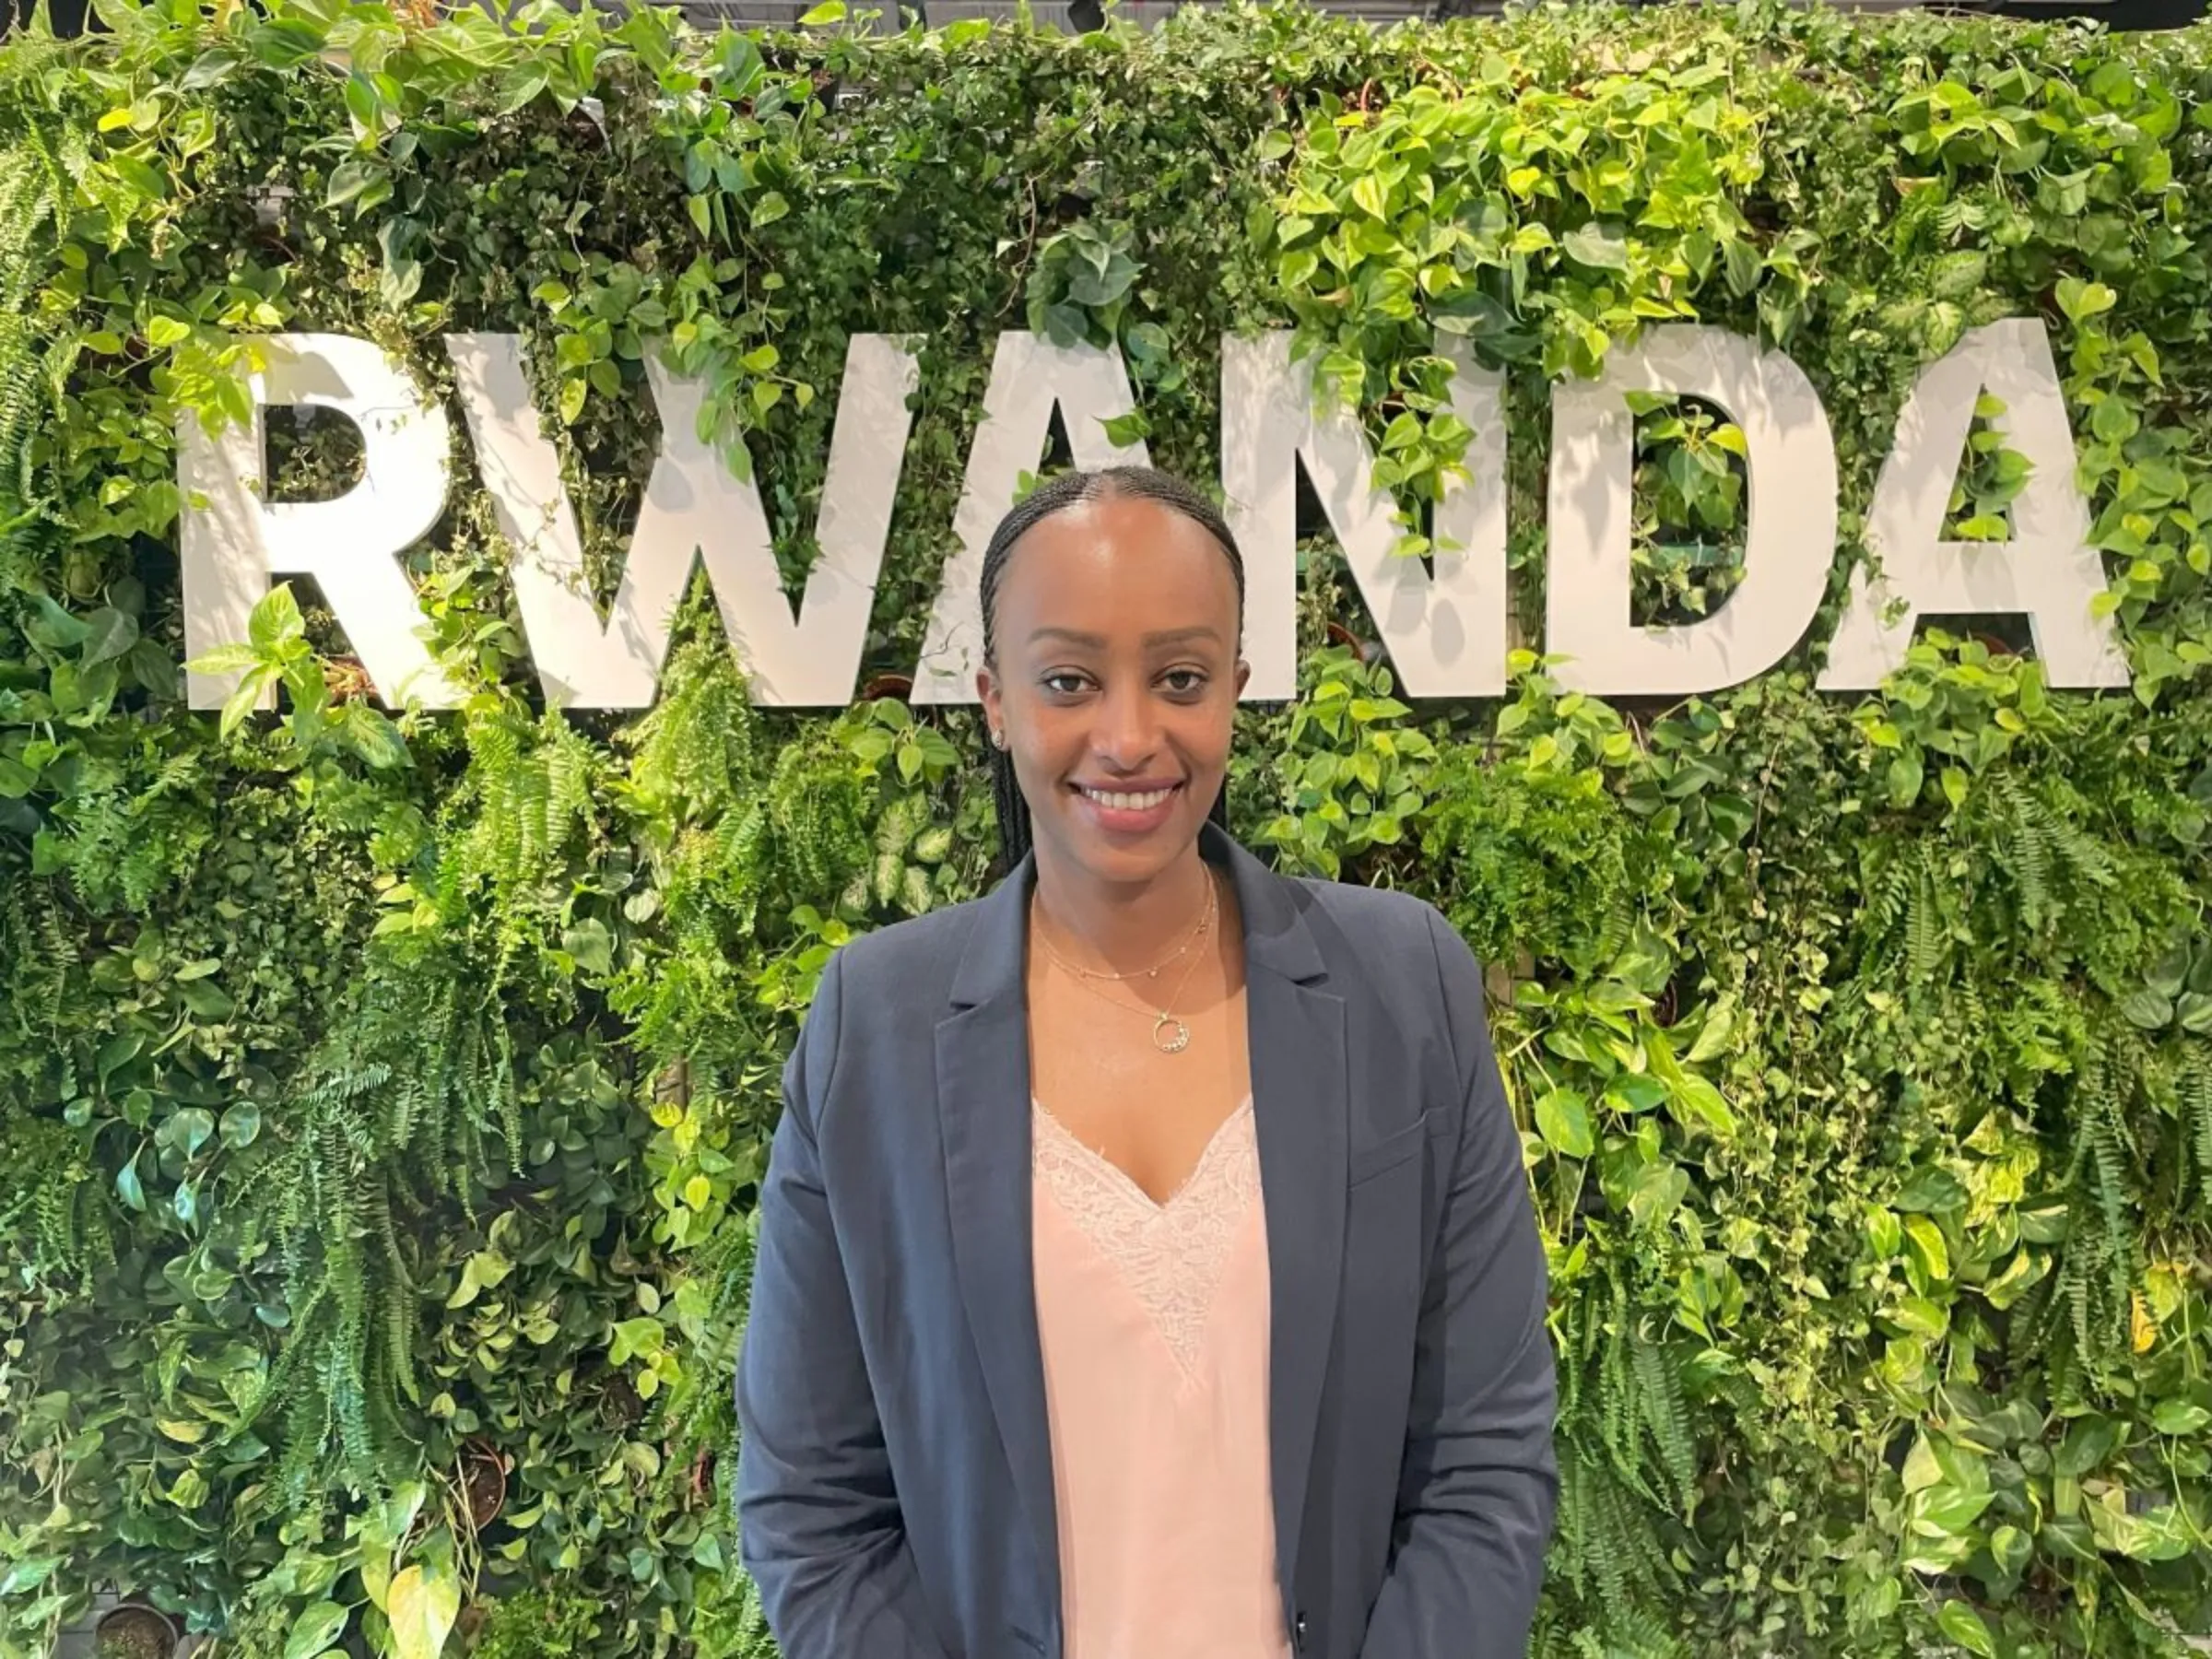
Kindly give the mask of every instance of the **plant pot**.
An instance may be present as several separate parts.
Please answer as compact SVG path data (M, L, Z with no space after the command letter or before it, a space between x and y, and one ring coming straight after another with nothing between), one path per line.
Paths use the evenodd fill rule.
M1341 622L1331 620L1326 626L1327 643L1350 650L1363 665L1372 665L1382 653L1380 641L1365 640L1357 636Z
M509 1460L487 1441L477 1437L465 1443L463 1463L465 1490L474 1527L479 1531L491 1524L504 1510L507 1496Z
M95 1631L94 1652L98 1659L171 1659L181 1636L169 1616L145 1604L128 1603L110 1610L99 1619Z
M713 1446L701 1447L694 1461L691 1475L691 1487L693 1499L704 1501L712 1493L716 1474L718 1459Z
M1993 658L2004 659L2017 656L2018 653L2011 642L1993 633L1981 630L1971 630L1967 636L1970 640L1982 645Z

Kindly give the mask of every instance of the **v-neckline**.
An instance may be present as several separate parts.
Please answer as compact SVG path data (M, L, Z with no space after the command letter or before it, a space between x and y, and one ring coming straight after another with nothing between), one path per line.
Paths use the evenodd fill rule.
M1130 1173L1102 1151L1084 1141L1035 1096L1030 1097L1033 1110L1088 1162L1103 1171L1109 1181L1143 1206L1152 1218L1163 1218L1173 1212L1228 1144L1230 1133L1253 1108L1253 1096L1248 1091L1217 1127L1189 1170L1165 1200L1155 1199Z

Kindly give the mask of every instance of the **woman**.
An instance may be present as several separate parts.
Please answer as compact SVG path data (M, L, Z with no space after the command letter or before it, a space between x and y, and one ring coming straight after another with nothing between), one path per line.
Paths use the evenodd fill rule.
M1128 468L1053 478L1013 510L985 554L981 693L1012 874L991 896L858 938L830 961L784 1078L784 1108L762 1194L750 1323L738 1370L740 1547L786 1659L1500 1659L1525 1652L1557 1493L1545 1264L1470 952L1431 907L1400 894L1277 877L1227 836L1220 806L1238 694L1244 572L1231 534L1202 495L1162 473Z

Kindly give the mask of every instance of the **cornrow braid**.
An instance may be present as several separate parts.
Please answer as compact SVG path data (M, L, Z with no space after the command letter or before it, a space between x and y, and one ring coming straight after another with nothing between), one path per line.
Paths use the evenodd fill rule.
M1014 547L1028 532L1050 516L1102 498L1150 500L1176 512L1204 528L1217 542L1230 564L1237 594L1240 637L1246 589L1243 557L1223 515L1201 491L1174 475L1148 466L1125 465L1091 471L1072 470L1047 480L1012 508L994 530L984 554L981 582L984 664L996 673L994 618L997 596ZM1018 786L1010 752L985 743L1000 838L1003 867L1010 871L1031 850L1032 839L1030 812ZM1209 820L1225 830L1229 827L1226 782L1209 810Z

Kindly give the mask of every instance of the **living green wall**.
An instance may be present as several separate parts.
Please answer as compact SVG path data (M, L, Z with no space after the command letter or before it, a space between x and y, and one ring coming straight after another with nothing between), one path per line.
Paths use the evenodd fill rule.
M1246 712L1231 794L1240 833L1288 867L1412 888L1437 902L1492 964L1493 1018L1555 1271L1564 1506L1537 1646L1544 1654L2152 1654L2212 1626L2212 1311L2206 1300L2212 1166L2212 39L1743 7L1566 10L1386 34L1289 8L1193 13L1148 38L963 26L892 38L821 16L800 36L701 35L658 13L429 20L378 0L107 6L108 39L0 44L0 1656L36 1655L103 1580L138 1588L235 1656L307 1659L336 1643L512 1655L766 1653L733 1562L729 1384L776 1072L827 952L849 935L986 888L994 849L973 717L902 701L999 330L1030 325L1124 349L1157 460L1216 477L1221 334L1295 322L1367 423L1413 524L1466 437L1435 414L1442 329L1509 373L1510 549L1519 638L1540 647L1548 390L1659 316L1762 332L1811 375L1836 432L1842 521L1828 606L1788 665L1724 695L1613 705L1564 692L1532 654L1499 702L1402 702L1324 525L1305 526L1300 700ZM238 418L256 332L312 328L373 336L448 391L445 329L526 334L595 573L608 586L656 444L641 342L669 335L757 481L790 572L806 568L846 338L864 330L928 337L859 703L838 717L753 709L700 592L649 713L545 713L488 504L469 482L412 559L438 650L471 696L458 712L380 714L311 586L262 607L246 658L286 692L277 712L192 713L182 700L175 422ZM1905 390L1969 326L2020 315L2049 326L2134 692L2054 691L2006 618L1947 618L1879 696L1812 690ZM1640 616L1692 620L1735 580L1745 482L1725 417L1693 402L1641 417L1636 524ZM1961 454L1954 533L2002 539L2021 469L1986 426ZM328 421L271 434L281 494L330 496L359 464Z

